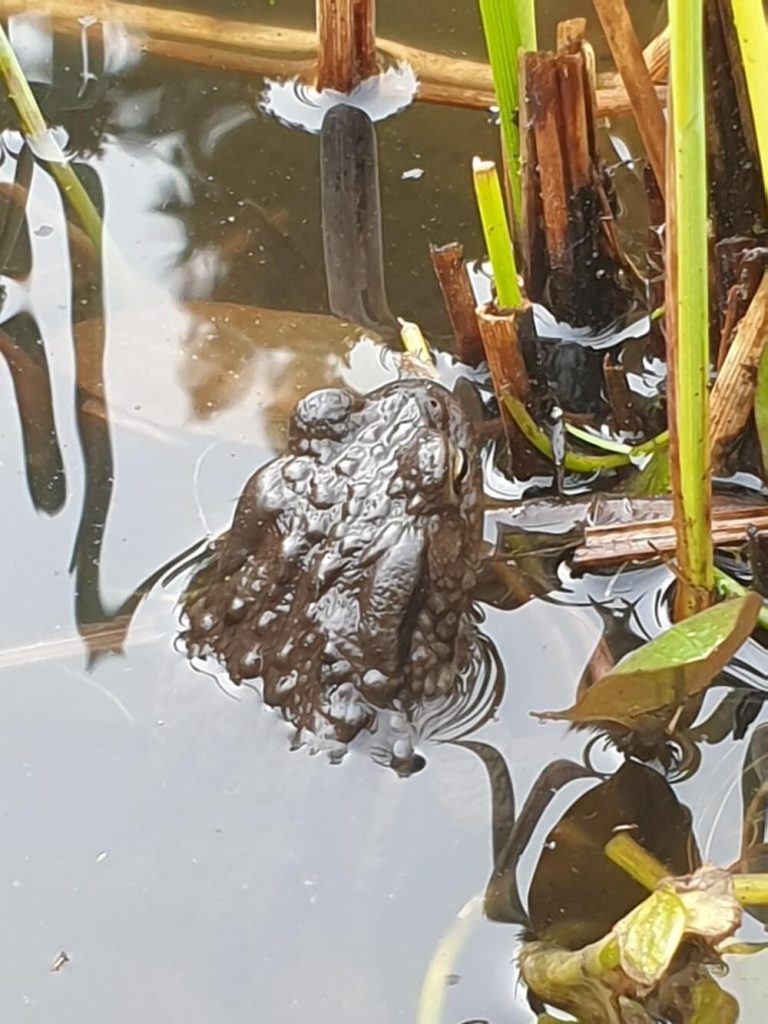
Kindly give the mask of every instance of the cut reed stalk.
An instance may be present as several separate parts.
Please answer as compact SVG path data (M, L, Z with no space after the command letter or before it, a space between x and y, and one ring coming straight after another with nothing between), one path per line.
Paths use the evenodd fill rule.
M318 39L318 66L316 87L320 90L330 89L343 93L349 93L356 83L355 78L353 15L353 0L317 0L316 16Z
M709 367L707 196L705 139L702 10L700 0L678 0L670 7L670 66L672 91L667 170L666 314L667 318L668 414L670 429L670 463L678 547L679 583L676 593L676 615L683 618L709 605L713 588L713 551L711 531L711 463L709 437L708 371Z
M511 397L524 408L530 397L530 385L522 351L522 334L532 332L532 312L527 304L515 309L501 312L492 303L477 308L476 316L484 350L509 447L512 468L515 475L523 480L536 471L538 458L534 449L509 413L505 399Z
M550 54L526 53L524 58L526 106L535 141L536 163L538 170L546 245L551 273L568 273L571 250L568 237L568 195L561 143L561 132L559 122L559 92L556 59Z
M483 345L500 408L505 413L504 395L511 394L520 402L526 404L530 398L530 384L521 348L520 328L522 319L530 319L531 311L527 304L509 313L500 313L491 303L477 308L476 314Z
M471 284L464 260L464 249L461 243L453 242L443 246L430 245L430 256L441 291L453 331L458 359L470 365L476 365L483 360L483 347L475 311L475 300Z
M377 73L377 62L375 32L375 0L317 0L318 65L316 86L319 90L330 89L347 94L361 81Z
M624 0L593 0L593 4L600 20L615 62L628 94L634 116L648 159L660 188L664 190L665 174L665 121L660 103Z

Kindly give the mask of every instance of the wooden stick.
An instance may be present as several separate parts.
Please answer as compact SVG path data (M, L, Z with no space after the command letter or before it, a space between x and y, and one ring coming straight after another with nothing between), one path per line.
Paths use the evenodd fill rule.
M484 359L483 346L475 310L475 300L465 263L463 245L457 241L441 246L430 245L430 255L452 327L458 356L461 361L470 365L476 365Z
M768 270L766 270L746 313L739 323L710 396L710 425L713 467L716 472L721 467L729 445L742 431L753 408L757 369L763 349L768 341Z
M294 76L311 79L316 75L317 39L315 33L305 30L262 26L252 23L223 20L191 13L123 3L109 3L104 0L38 0L34 12L50 16L56 31L79 36L81 29L78 18L95 17L104 22L116 23L146 34L140 44L146 52L195 64L256 74ZM418 100L429 103L486 110L496 102L491 70L488 64L437 54L391 40L377 38L378 51L386 59L410 63L419 80ZM603 117L622 116L631 110L627 91L613 79L606 79L606 88L599 91L597 97L598 114ZM4 16L29 12L29 0L0 0L0 13ZM662 101L666 91L662 88L658 92Z
M624 0L594 0L594 6L606 35L612 54L628 94L637 126L657 182L663 193L665 186L665 138L666 128L663 112L655 92L654 86L627 9Z

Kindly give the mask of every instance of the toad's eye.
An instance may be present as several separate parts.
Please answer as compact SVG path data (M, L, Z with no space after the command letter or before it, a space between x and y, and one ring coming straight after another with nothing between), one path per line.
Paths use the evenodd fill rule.
M436 397L431 396L427 400L426 404L429 411L437 424L442 424L443 416L443 407Z

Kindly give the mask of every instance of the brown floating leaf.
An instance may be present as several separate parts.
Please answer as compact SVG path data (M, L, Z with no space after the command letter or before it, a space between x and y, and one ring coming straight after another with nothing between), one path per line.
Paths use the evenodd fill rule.
M586 691L573 707L563 711L539 713L538 717L582 723L611 721L632 729L639 729L658 722L658 712L664 709L675 709L687 699L703 691L726 665L752 632L762 605L759 595L751 593L743 597L726 601L677 623L621 660L614 668Z
M601 938L625 915L647 896L647 890L604 856L605 843L621 829L629 829L632 837L659 860L672 875L684 875L698 867L699 859L691 829L690 812L678 800L668 782L656 770L628 760L613 776L584 793L570 807L546 837L528 892L528 909L532 930L538 939L574 949Z

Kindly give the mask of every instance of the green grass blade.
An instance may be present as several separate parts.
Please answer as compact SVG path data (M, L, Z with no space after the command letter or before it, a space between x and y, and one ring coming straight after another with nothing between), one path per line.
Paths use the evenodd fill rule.
M768 199L768 24L762 0L732 0L732 10L746 78L758 147L765 193Z
M493 269L498 308L509 309L521 307L523 301L518 281L513 248L499 180L495 164L475 157L472 165L475 193L489 258Z
M520 50L536 50L535 10L533 0L478 0L498 105L503 149L508 175L513 214L516 224L520 225L522 208L519 116L519 85L518 54Z

